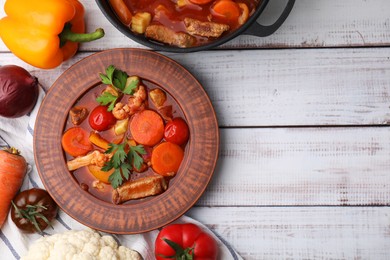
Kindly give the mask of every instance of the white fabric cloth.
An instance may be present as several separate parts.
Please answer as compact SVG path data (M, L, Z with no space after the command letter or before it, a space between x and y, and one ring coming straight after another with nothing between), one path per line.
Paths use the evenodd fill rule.
M39 107L45 95L42 89L40 89L39 99L32 112L28 115L15 119L9 119L0 116L0 148L8 146L12 146L19 149L29 164L29 171L24 180L21 190L37 187L44 188L36 169L34 162L33 147L33 130ZM0 232L0 257L2 260L13 259L18 259L26 253L30 244L41 236L38 234L25 234L19 231L15 224L11 220L10 213ZM116 240L122 245L137 251L142 255L145 260L154 259L154 241L159 231L155 230L147 233L136 235L113 235ZM202 224L195 220L186 216L183 216L174 223L182 223L191 222L200 226L206 231L210 233L218 242L220 250L219 253L219 259L227 260L230 259L242 259L228 243L215 233ZM64 232L71 229L78 230L88 229L76 221L61 210L60 210L56 219L52 222L54 229L48 228L44 231L48 235Z

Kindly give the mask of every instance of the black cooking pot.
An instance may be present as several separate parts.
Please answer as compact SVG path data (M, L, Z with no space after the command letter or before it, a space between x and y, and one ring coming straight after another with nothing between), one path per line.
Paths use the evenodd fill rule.
M135 41L143 45L153 49L162 51L184 53L204 50L216 47L232 39L241 34L246 35L252 35L262 37L268 36L274 33L283 23L288 16L294 6L295 0L288 0L287 4L279 18L273 24L265 26L258 23L256 21L265 8L269 1L270 0L262 0L256 11L246 22L246 23L236 30L224 36L204 45L186 48L181 48L174 46L166 45L147 39L145 36L133 33L131 30L120 21L110 6L107 0L96 0L96 2L99 7L108 20L120 31L125 35Z

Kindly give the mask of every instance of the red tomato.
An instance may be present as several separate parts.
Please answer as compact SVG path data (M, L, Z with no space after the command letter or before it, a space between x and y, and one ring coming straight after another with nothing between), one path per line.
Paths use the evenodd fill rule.
M91 127L95 130L99 131L103 131L108 129L113 126L116 122L116 119L111 112L108 111L106 106L97 106L90 114L89 119L89 123Z
M164 133L164 137L167 141L180 145L186 143L189 138L189 128L186 122L181 118L174 118L174 119L167 123L165 127Z
M155 256L157 260L172 259L180 259L209 260L217 259L218 251L218 247L217 243L212 236L202 230L201 228L196 225L191 223L185 224L175 224L169 225L162 229L158 235L155 242Z

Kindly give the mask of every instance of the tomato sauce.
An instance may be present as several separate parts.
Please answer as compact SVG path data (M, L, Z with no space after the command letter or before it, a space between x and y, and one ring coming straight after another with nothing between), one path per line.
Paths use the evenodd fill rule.
M160 24L177 32L187 32L184 23L184 18L192 18L204 22L212 22L224 24L228 24L231 28L229 30L223 33L223 35L230 33L238 29L243 23L236 19L232 20L216 14L213 9L213 5L219 0L214 0L206 4L195 4L190 2L190 0L124 0L124 2L133 15L140 12L149 12L152 16L151 24ZM261 0L231 0L238 4L242 3L246 5L248 9L248 17L250 17L255 11ZM215 38L196 35L193 35L196 39L194 46L197 46L205 44L215 40ZM241 14L244 10L240 10Z

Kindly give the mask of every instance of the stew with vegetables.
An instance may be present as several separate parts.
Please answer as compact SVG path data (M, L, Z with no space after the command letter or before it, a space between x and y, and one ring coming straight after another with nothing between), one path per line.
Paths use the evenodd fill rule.
M109 0L111 6L121 22L127 26L136 34L143 34L147 38L161 43L184 48L199 46L206 44L227 34L237 29L244 24L255 11L261 0L159 0L155 1L147 0Z
M66 157L68 169L73 175L83 189L100 199L117 204L126 203L163 193L174 180L174 177L179 170L190 136L189 127L179 106L173 98L162 88L154 83L136 76L130 76L125 72L111 65L100 76L103 83L86 92L74 105L70 110L61 141Z

